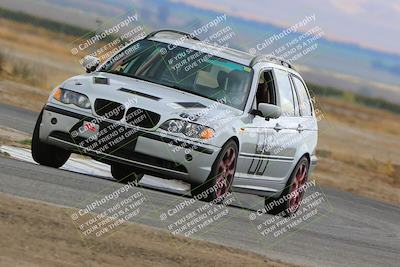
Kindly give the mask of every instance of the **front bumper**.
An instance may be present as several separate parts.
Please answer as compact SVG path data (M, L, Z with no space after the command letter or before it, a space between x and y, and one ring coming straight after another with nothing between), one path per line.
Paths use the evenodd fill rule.
M101 120L95 116L61 106L51 105L45 106L40 127L40 139L44 142L61 147L68 150L93 157L97 160L108 163L118 162L136 167L145 173L171 179L179 179L194 184L203 183L209 175L211 167L221 148L180 138L163 131L150 131L107 120ZM97 140L82 136L78 130L82 128L83 122L97 121L102 135L98 135ZM112 135L116 130L118 135Z

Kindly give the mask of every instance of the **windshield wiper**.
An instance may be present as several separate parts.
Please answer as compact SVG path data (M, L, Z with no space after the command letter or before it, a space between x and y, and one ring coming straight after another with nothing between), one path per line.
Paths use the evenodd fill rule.
M215 101L216 101L216 100L210 97L203 95L191 90L187 89L176 84L161 84L163 85L180 91L191 94L198 96Z
M185 92L189 93L193 93L192 91L185 88L179 86L175 84L162 84L162 85L175 89Z

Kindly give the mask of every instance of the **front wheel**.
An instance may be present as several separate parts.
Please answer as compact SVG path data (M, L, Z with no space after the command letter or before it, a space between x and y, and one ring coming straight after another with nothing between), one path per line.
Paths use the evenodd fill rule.
M236 143L232 139L223 146L220 152L213 165L209 176L205 183L198 185L192 185L192 196L196 196L200 199L207 201L212 201L217 199L222 200L229 192L231 188L233 181L236 169L236 165L238 157L238 147Z
M40 163L38 164L48 166L50 167L59 168L64 165L69 158L71 154L71 152L55 146L47 144L41 141L39 137L40 126L42 119L43 114L43 110L42 110L36 122L32 138L31 149L31 153L33 158L35 162Z
M113 163L111 166L111 173L113 177L114 178L118 181L124 183L132 182L136 184L137 185L140 181L144 175L136 170L136 169L127 165L117 163Z
M283 192L279 198L272 198L274 197L265 198L265 208L267 213L275 215L280 214L284 216L289 216L296 213L299 208L305 192L304 185L306 184L308 177L309 163L308 159L304 155L299 161L291 175L285 188Z

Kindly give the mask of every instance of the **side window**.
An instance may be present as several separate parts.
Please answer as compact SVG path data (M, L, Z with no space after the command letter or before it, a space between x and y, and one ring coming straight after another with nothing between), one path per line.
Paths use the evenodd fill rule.
M276 105L276 98L274 81L273 77L272 70L269 70L261 72L259 79L258 86L256 94L256 104L265 103Z
M280 102L283 116L294 116L295 114L294 98L292 90L291 82L290 82L288 73L286 71L278 70L280 69L275 69L276 78L280 97Z
M300 116L300 115L299 98L297 93L295 87L293 79L291 79L292 90L294 99L295 112L295 116Z
M303 83L300 79L295 76L292 76L296 87L299 99L299 103L301 114L304 116L312 116L312 111L311 102L309 98L309 96L305 87Z

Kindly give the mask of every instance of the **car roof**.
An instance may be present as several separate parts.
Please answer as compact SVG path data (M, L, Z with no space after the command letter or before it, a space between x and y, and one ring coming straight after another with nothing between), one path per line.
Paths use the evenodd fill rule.
M189 39L182 41L179 39L174 38L170 38L162 36L158 37L153 37L148 39L150 40L172 44L183 47L195 50L215 51L218 49L216 56L230 60L239 63L243 65L249 66L254 57L251 54L241 51L235 49L208 44L200 41ZM176 41L179 40L179 42Z
M240 64L251 67L260 62L276 64L289 70L294 71L292 64L280 58L269 55L253 55L249 53L228 47L216 45L200 41L197 37L194 37L187 33L174 30L165 29L150 33L146 38L150 40L171 44L195 50L205 51L209 51L217 56Z

